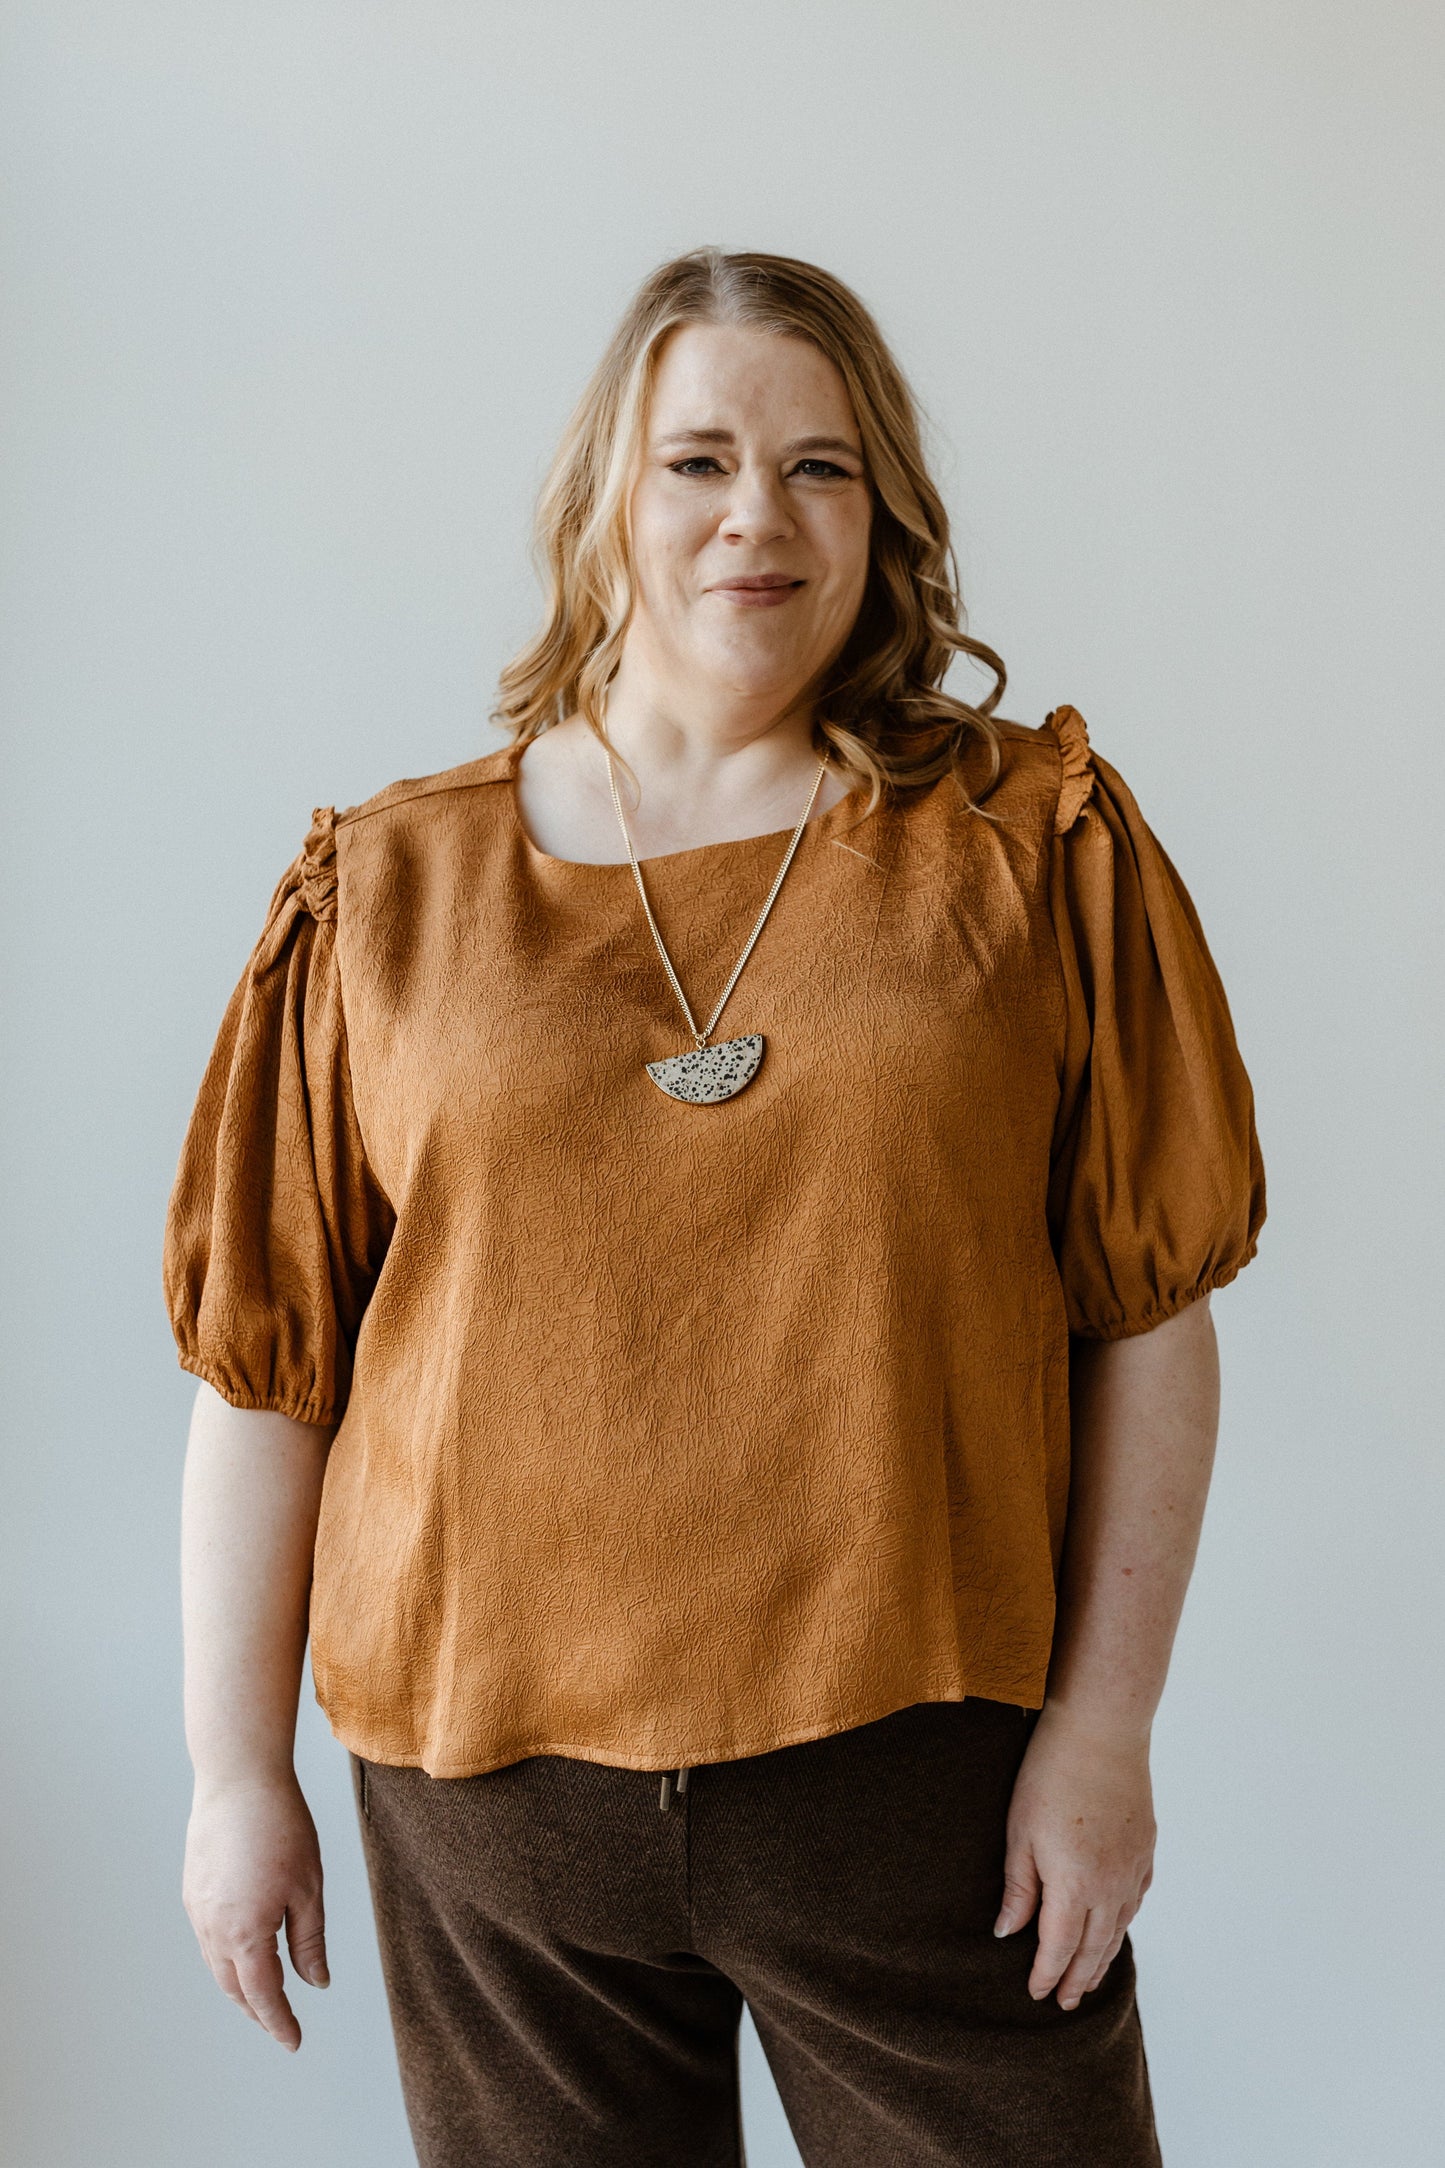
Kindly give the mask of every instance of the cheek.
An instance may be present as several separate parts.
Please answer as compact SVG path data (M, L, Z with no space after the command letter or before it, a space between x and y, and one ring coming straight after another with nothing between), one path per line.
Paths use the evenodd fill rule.
M659 495L634 500L632 524L632 554L640 600L650 614L671 616L687 606L696 583L694 572L696 561L713 531L706 519L700 519L698 506Z
M845 620L849 627L861 606L867 582L870 558L870 520L840 507L837 516L827 522L819 535L820 547L828 567L825 585L829 617Z

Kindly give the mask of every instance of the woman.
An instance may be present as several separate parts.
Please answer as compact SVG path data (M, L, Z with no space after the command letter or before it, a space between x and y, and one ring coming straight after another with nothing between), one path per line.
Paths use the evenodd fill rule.
M1217 1419L1217 1359L1208 1298L1253 1256L1265 1204L1250 1088L1192 902L1125 785L1067 706L1032 728L996 718L1004 666L963 632L943 509L925 469L912 399L871 317L839 281L792 259L701 251L660 268L635 298L572 422L539 511L551 593L546 628L503 677L504 749L313 821L229 1006L186 1138L167 1226L166 1287L182 1364L201 1378L185 1480L186 1727L196 1772L185 1903L220 1986L288 2048L300 2042L275 1943L283 1919L296 1972L325 1985L320 1859L291 1752L307 1624L318 1700L349 1750L408 2115L423 2164L738 2162L736 2038L746 1997L809 2164L1158 2162L1128 1929L1152 1875L1149 1737L1200 1527ZM940 689L960 652L996 677L977 707Z

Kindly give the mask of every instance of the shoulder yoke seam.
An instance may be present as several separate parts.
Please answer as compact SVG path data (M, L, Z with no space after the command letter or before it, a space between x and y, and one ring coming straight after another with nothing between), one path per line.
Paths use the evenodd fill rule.
M506 780L505 771L462 779L450 777L403 779L375 794L372 798L335 813L335 826L339 827L382 814L421 798L483 788ZM481 760L494 760L497 754L479 756ZM399 795L388 796L393 791Z

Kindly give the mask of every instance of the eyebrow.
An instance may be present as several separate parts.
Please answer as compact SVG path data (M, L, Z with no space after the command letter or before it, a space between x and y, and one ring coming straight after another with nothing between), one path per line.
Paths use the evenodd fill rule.
M830 451L843 453L862 463L862 453L858 446L846 439L824 435L810 435L793 440L783 448L785 455ZM721 428L698 428L673 432L656 440L659 448L690 443L705 443L731 446L736 441L734 432Z

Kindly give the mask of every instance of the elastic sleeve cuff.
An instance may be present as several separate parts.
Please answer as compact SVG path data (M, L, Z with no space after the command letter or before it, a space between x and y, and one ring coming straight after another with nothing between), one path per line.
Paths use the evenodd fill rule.
M229 1405L241 1411L275 1413L318 1427L333 1427L340 1422L342 1412L316 1391L303 1395L291 1393L258 1394L200 1357L181 1352L178 1356L179 1368L208 1384Z
M1258 1244L1257 1236L1240 1257L1215 1269L1199 1281L1174 1293L1142 1315L1104 1322L1069 1323L1070 1337L1093 1341L1108 1342L1144 1335L1182 1312L1203 1296L1229 1284L1255 1256Z

